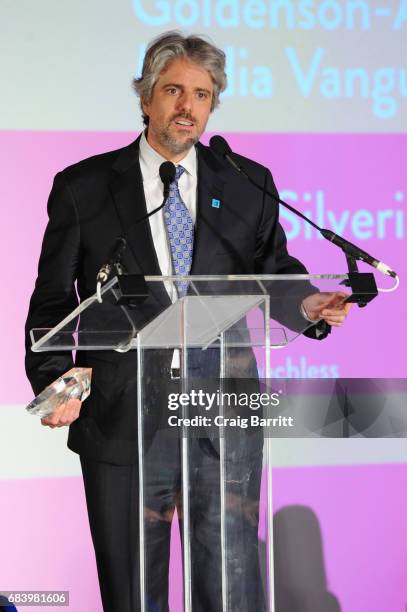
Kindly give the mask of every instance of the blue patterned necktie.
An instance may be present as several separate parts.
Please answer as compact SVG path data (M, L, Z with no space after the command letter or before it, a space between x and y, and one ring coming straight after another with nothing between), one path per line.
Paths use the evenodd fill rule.
M169 195L164 207L164 217L168 235L171 251L172 262L175 275L188 275L191 269L192 261L194 234L193 220L187 208L180 195L178 183L179 179L185 170L181 165L177 165L175 179L170 185L169 190ZM185 295L189 283L185 282L176 282L179 297Z

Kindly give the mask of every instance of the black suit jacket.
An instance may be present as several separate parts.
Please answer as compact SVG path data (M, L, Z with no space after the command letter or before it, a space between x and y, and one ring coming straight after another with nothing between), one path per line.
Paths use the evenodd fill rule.
M94 293L96 274L108 257L118 235L126 235L128 244L123 260L127 272L158 276L160 271L148 220L137 222L147 212L139 162L139 138L127 147L83 160L56 175L48 203L49 220L44 237L35 289L31 298L26 327L26 369L28 377L36 394L73 365L72 355L68 353L34 353L30 350L29 329L36 327L52 327L76 307L78 303ZM287 252L285 235L278 221L278 205L269 197L264 195L208 148L198 142L198 190L196 228L191 274L306 274L306 268ZM101 460L122 464L135 461L137 452L136 403L136 356L134 352L123 354L113 352L78 352L76 365L93 367L92 393L82 406L80 418L70 426L68 446L76 452ZM266 168L241 156L238 161L255 180L277 194L271 174ZM275 316L294 328L302 329L304 322L300 314L285 321L286 309L275 304ZM294 286L292 298L298 305L304 296L315 291L312 286L302 287L299 296ZM159 378L164 364L151 363L151 368ZM221 201L221 208L214 208L211 203L214 198ZM144 308L146 318L154 311L146 304ZM324 326L322 338L329 332L329 326ZM315 336L314 327L308 335Z

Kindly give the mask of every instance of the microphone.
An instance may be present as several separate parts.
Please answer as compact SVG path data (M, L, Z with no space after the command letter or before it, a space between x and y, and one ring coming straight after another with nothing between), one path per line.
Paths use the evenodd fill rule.
M350 242L328 229L320 228L319 231L325 238L342 249L346 253L355 259L361 260L377 269L384 274L396 278L397 274L390 267L376 259L363 250L359 247Z
M257 183L253 178L249 176L241 166L232 158L233 152L226 140L219 135L215 135L210 140L210 148L220 156L225 158L233 167L256 187L289 210L301 218L320 232L323 237L342 249L346 254L355 259L360 260L374 267L384 274L397 279L397 273L390 268L389 266L370 255L359 247L330 230L320 227L315 223L295 208L279 198L274 194Z
M166 161L161 164L159 170L159 175L164 186L164 201L162 205L164 207L165 202L168 198L169 192L169 186L175 179L176 172L176 168L174 164L170 161Z
M176 173L176 167L171 161L165 161L160 165L159 174L164 186L164 193L163 202L155 209L139 218L124 234L124 236L119 236L117 239L107 262L103 264L98 273L96 279L97 285L107 282L115 266L120 263L123 254L127 246L127 237L129 232L137 225L163 208L168 198L170 184L174 181Z
M250 178L244 170L235 162L231 156L233 152L226 140L222 136L216 135L210 138L210 148L221 156L226 158L231 165L240 173L248 179L250 180Z

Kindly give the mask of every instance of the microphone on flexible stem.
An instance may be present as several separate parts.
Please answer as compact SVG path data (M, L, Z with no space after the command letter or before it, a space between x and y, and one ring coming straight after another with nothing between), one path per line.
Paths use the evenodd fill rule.
M176 172L176 168L174 164L170 161L166 161L161 164L159 170L159 175L163 184L164 188L163 195L163 200L161 204L157 207L148 213L137 219L135 223L129 228L125 234L126 237L129 232L133 230L133 228L143 221L161 210L164 206L168 198L169 194L169 188L171 183L175 180Z
M120 264L122 256L127 246L127 237L129 232L137 225L159 211L163 208L168 198L170 185L174 181L176 174L176 167L171 161L165 161L160 166L159 171L159 175L164 186L163 199L162 203L155 209L139 218L129 229L125 231L124 236L118 237L107 262L103 264L98 273L96 278L97 288L97 297L99 302L102 303L101 290L102 284L106 283L110 276L114 267L116 267Z
M257 183L232 157L233 152L226 140L222 137L217 135L210 138L210 148L216 153L227 160L233 167L256 187L289 210L301 218L320 232L323 237L341 248L346 255L354 259L363 261L368 264L374 267L384 274L397 279L397 273L390 268L389 266L370 255L359 247L334 233L333 231L320 227L295 208L279 198L274 194Z
M167 161L162 163L159 169L159 175L164 185L164 196L163 201L160 206L156 208L152 211L141 217L131 226L130 230L126 231L125 236L118 237L107 262L103 264L98 273L97 278L97 282L105 283L109 278L113 268L116 265L120 262L123 253L127 246L127 239L128 232L141 222L163 208L168 197L170 184L175 178L176 170L175 165L171 162Z

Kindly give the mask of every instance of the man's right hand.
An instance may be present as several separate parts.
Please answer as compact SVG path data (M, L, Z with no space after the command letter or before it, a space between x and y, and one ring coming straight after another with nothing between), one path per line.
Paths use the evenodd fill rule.
M73 398L62 404L50 415L41 419L42 425L52 427L50 428L61 427L69 425L77 419L80 413L82 403L78 398ZM69 377L75 371L74 367L62 375L65 377ZM84 370L89 371L91 376L92 368L85 368Z
M51 427L52 428L57 427L61 427L69 425L76 420L79 416L80 411L82 403L79 399L69 399L66 403L62 404L50 415L41 419L42 425Z

